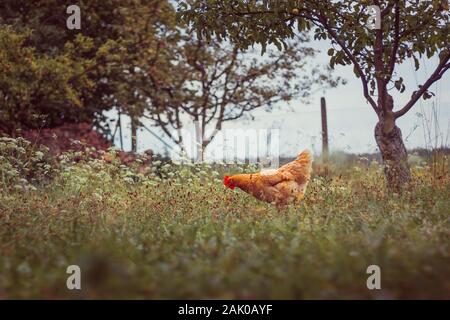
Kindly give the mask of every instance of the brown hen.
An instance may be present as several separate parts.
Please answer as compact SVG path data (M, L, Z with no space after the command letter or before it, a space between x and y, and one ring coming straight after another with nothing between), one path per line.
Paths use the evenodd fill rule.
M311 175L312 167L312 155L310 151L306 150L298 155L297 159L275 170L269 170L251 174L239 174L231 177L227 176L224 179L224 185L232 190L236 187L252 195L259 200L275 204L278 207L282 207L288 204L298 202L303 199Z

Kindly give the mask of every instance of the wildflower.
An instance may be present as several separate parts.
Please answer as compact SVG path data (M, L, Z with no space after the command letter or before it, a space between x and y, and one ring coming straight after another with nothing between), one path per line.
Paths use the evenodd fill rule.
M44 156L44 153L40 151L37 151L35 154L38 160L42 160Z

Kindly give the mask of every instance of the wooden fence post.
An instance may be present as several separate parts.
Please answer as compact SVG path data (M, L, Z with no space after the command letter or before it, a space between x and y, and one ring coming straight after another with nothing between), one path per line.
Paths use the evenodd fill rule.
M120 140L121 150L125 149L124 148L123 143L123 135L122 128L121 117L121 113L120 110L118 114L119 120L118 119L119 124L119 128Z
M326 101L324 97L322 97L321 100L321 111L322 131L322 157L323 163L328 163L329 157L329 146L328 135L327 118Z
M137 129L138 129L136 116L132 115L131 117L130 115L131 125L131 152L135 153L136 155L137 151Z

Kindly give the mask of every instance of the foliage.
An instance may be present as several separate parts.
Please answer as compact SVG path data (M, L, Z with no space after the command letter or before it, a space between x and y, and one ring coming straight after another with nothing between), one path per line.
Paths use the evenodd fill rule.
M43 145L49 148L49 152L52 156L56 156L70 150L75 151L82 151L86 146L93 147L98 151L102 150L105 151L111 147L111 143L102 136L87 123L82 123L78 124L67 124L54 128L47 128L39 130L21 131L20 136L34 144L38 144ZM75 144L74 141L80 142Z
M110 134L110 129L104 111L114 109L132 118L132 137L139 125L139 118L146 114L172 138L178 143L181 138L172 136L171 128L180 130L183 115L200 121L204 133L209 123L216 133L224 122L236 119L259 107L271 108L278 101L308 96L312 85L319 82L322 86L339 84L340 79L333 79L326 73L314 68L310 77L300 73L306 65L307 58L313 55L313 50L293 42L281 53L272 52L268 58L259 60L230 45L208 43L188 34L183 24L177 22L174 8L170 2L153 0L137 1L100 0L80 1L82 26L80 31L66 29L66 1L44 0L32 5L28 2L7 0L0 4L0 22L4 25L2 35L5 54L1 58L3 77L0 87L0 97L5 104L0 117L1 129L12 135L17 128L28 129L52 128L67 123L92 122L103 134ZM204 148L214 138L203 136ZM137 143L133 138L133 151ZM307 37L300 35L305 43Z
M88 0L78 1L82 14L82 30L68 30L66 26L66 9L70 2L55 0L45 0L32 3L28 1L5 0L0 3L1 40L3 44L0 65L4 81L0 84L1 101L6 103L0 118L3 130L10 133L16 128L50 128L67 123L91 122L106 133L110 131L103 112L128 101L135 83L123 74L138 65L138 60L148 56L150 48L155 43L159 30L170 24L172 7L165 1L147 0L143 1L125 0ZM45 122L35 120L34 115L45 118Z
M427 91L431 84L439 80L443 73L450 68L449 17L448 4L442 0L412 1L380 0L355 1L351 0L339 1L250 1L229 2L212 0L214 1L183 1L179 3L180 18L196 29L199 36L209 39L215 37L219 40L228 39L245 49L256 43L261 44L264 51L268 44L276 44L280 49L299 32L313 31L315 39L328 39L330 43L329 55L331 67L338 65L353 65L355 74L363 83L365 97L379 114L384 108L385 98L375 102L372 98L376 88L379 96L385 96L388 83L400 91L405 91L402 76L395 74L395 67L407 59L413 59L417 70L421 67L419 61L423 54L430 58L435 55L439 55L439 65L425 84L412 94L411 105L421 97L427 98L432 95ZM381 10L381 30L372 30L368 24L371 14L370 5L378 5ZM395 115L399 117L409 110L410 102ZM421 16L420 22L416 19Z
M82 120L81 116L86 110L81 98L81 88L90 88L94 86L93 82L84 76L77 77L77 81L72 79L89 66L89 61L79 58L79 53L91 50L93 44L81 36L77 37L72 44L65 47L60 55L53 57L46 55L38 55L35 49L27 45L31 32L17 33L7 26L0 26L0 102L2 106L0 113L0 127L4 132L13 133L14 129L21 127L25 129L38 128L48 125L54 125L63 121L69 121L75 118Z
M337 169L328 178L316 177L312 180L303 203L282 212L241 192L228 190L222 185L221 174L243 169L234 166L222 168L217 172L206 164L185 166L155 163L145 172L140 171L140 160L128 167L120 165L116 153L111 150L102 160L85 157L80 161L73 161L74 154L63 155L57 174L50 184L26 191L13 190L0 194L0 297L6 298L312 298L448 298L449 260L448 214L450 177L447 170L440 180L433 179L428 166L414 167L413 172L413 188L403 195L394 197L386 194L382 185L382 168L376 163ZM66 267L73 264L80 265L82 272L82 291L69 291L66 287ZM366 286L366 268L373 264L380 265L382 273L382 291L369 291Z
M35 186L42 184L51 179L55 172L52 159L48 154L48 149L45 147L38 147L32 144L28 141L22 138L13 139L6 137L0 137L0 193L14 190L22 192L25 190L36 190Z

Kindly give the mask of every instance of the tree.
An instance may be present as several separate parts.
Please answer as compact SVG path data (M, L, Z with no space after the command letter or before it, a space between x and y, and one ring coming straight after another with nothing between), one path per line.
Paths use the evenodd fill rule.
M0 87L0 97L3 109L0 115L0 122L10 127L27 129L45 127L49 128L72 122L87 122L92 123L105 134L109 134L109 127L103 112L117 107L125 113L130 115L136 108L133 98L135 81L129 71L139 67L144 58L151 55L150 49L159 41L158 35L169 25L173 24L174 9L167 1L153 0L81 0L76 3L81 9L81 30L68 30L66 24L68 2L59 0L44 0L31 2L27 0L5 0L0 2L0 22L7 51L0 67L9 66L13 73L4 74L3 83ZM23 40L18 47L8 48L8 33L14 33ZM15 57L13 52L24 52L33 57L35 69L30 67L30 61L21 59L21 55ZM25 102L19 100L29 95L33 97L33 101ZM22 98L17 90L26 90L27 94ZM45 123L35 121L36 117L46 119Z
M72 44L66 46L59 56L52 57L37 54L34 48L25 45L30 36L30 32L16 33L9 27L0 27L0 131L13 135L18 128L27 129L40 128L53 123L76 118L83 122L91 113L93 109L85 109L81 100L81 88L91 87L95 85L84 75L79 76L80 71L89 67L90 61L79 57L79 53L92 48L92 43L81 37L76 38Z
M297 30L301 32L311 30L317 39L328 39L331 45L329 51L331 66L339 65L353 65L355 75L361 80L364 97L379 119L375 129L375 137L384 161L387 184L391 191L400 191L410 182L410 172L407 162L407 152L403 142L401 131L396 125L396 120L405 114L422 98L429 98L432 94L429 90L432 84L439 80L450 67L450 35L448 2L444 0L402 1L398 0L330 1L321 0L311 1L278 1L274 0L260 1L249 0L237 1L200 1L181 1L179 5L180 17L196 29L199 36L210 40L214 36L220 40L229 39L242 48L246 48L255 43L261 44L264 48L269 44L280 44L293 37ZM427 80L414 91L406 105L397 108L389 91L391 86L402 93L406 90L403 79L395 70L398 65L409 59L414 61L417 71L420 67L419 59L424 55L428 57L439 56L439 62ZM366 24L371 18L371 5L380 9L380 29L373 29Z
M197 151L196 160L203 160L206 147L213 141L225 122L232 121L249 115L251 111L261 108L272 109L277 103L299 97L304 99L308 97L314 84L320 83L322 87L337 85L342 80L331 78L327 72L323 72L317 67L312 67L306 75L307 60L316 53L310 48L297 45L287 45L285 50L281 52L270 50L264 59L257 54L244 52L236 46L223 43L210 43L195 37L186 36L179 39L176 53L171 64L167 66L167 70L162 69L158 60L151 65L148 77L150 83L143 91L149 98L149 117L178 146L183 147L182 123L195 123Z
M179 36L175 19L175 10L168 1L148 0L139 2L134 1L124 5L127 11L125 25L121 30L121 49L122 53L120 61L111 68L114 75L109 82L110 86L114 89L111 96L116 109L122 114L128 115L131 120L131 148L133 152L137 152L137 131L140 124L140 119L147 108L149 100L147 87L153 72L158 72L162 70L169 72L168 68L175 52Z

